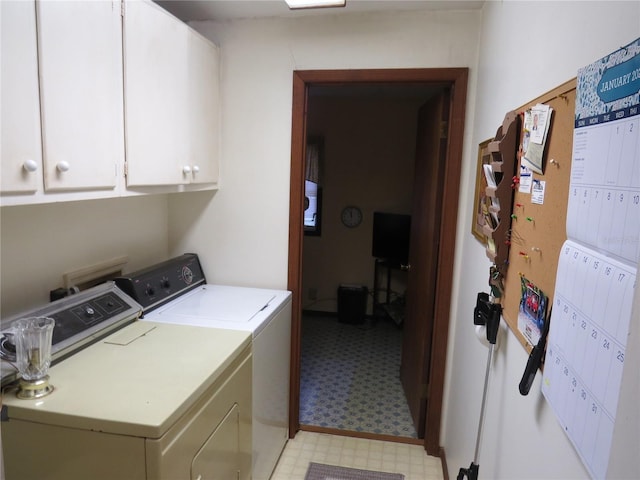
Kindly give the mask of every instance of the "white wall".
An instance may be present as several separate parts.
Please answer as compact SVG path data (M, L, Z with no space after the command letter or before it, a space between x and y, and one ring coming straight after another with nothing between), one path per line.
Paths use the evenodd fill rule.
M130 260L125 269L131 271L165 259L168 254L167 195L150 196L58 203L38 205L3 207L0 211L1 311L3 318L49 301L49 291L63 285L61 274L127 254Z
M287 267L292 91L293 70L324 69L433 67L474 67L476 63L479 21L479 11L472 12L373 14L359 14L336 16L313 16L294 19L268 19L194 23L194 27L221 47L222 66L221 71L222 125L221 187L211 202L202 193L170 197L171 250L174 254L189 250L199 252L209 281L285 289L287 282Z
M577 69L634 40L640 33L640 2L542 2L490 1L484 6L476 95L476 112L473 129L473 145L493 135L505 113L576 76ZM493 366L486 421L479 464L481 478L586 478L588 474L540 392L540 374L527 397L522 397L517 390L527 359L526 353L512 334L503 331L502 342ZM472 314L476 291L487 291L488 260L483 260L483 249L469 232L473 205L473 174L467 171L462 192L455 276L458 280L454 293L443 436L450 474L455 475L459 467L468 467L473 458L487 351L473 335ZM640 448L638 441L638 370L630 370L627 362L624 393L618 418L614 440L616 465L610 472L610 478L638 478L635 464ZM626 356L638 357L638 344L630 341ZM639 311L637 307L631 329L639 329Z

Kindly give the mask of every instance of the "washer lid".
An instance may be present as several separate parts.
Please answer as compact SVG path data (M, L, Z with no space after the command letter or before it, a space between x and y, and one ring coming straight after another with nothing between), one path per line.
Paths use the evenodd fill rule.
M219 321L235 323L243 323L251 321L256 315L265 309L276 296L272 291L257 289L207 285L191 293L179 298L157 311L156 315L160 317L168 315L172 316L197 317L204 319L209 319L213 322Z

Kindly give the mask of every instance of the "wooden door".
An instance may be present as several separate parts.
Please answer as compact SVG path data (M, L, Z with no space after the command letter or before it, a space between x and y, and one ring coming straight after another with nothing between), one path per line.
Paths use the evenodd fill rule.
M417 433L419 438L424 438L432 339L437 290L437 277L442 209L449 109L449 94L448 89L429 100L419 111L416 151L412 216L407 293L407 314L405 319L400 374L402 383Z

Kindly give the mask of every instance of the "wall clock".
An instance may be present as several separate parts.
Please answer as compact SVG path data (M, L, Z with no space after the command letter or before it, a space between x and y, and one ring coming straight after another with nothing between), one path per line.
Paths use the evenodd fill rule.
M353 206L346 206L342 211L341 216L341 220L343 224L347 227L352 228L357 227L362 221L363 217L360 208Z

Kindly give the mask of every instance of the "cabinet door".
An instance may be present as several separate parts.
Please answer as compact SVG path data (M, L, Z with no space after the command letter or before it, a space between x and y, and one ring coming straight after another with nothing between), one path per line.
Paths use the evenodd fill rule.
M176 19L160 7L149 2L137 1L125 3L124 30L126 142L127 164L127 186L164 185L175 185L189 182L191 176L188 154L188 61L186 53L188 45L189 27Z
M34 1L12 2L2 1L0 5L1 29L1 121L0 189L2 193L31 193L42 189L42 165L38 79L37 51L35 5Z
M79 2L75 1L38 1L37 14L42 119L45 191L65 190L115 189L119 169L124 163L123 95L122 75L122 39L120 1Z
M190 31L188 50L190 88L188 90L189 136L190 140L189 162L191 169L191 183L217 183L219 174L219 54L217 47L194 31Z

